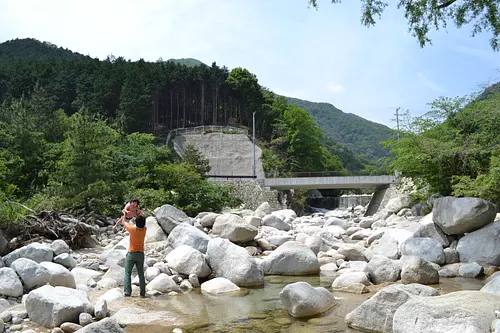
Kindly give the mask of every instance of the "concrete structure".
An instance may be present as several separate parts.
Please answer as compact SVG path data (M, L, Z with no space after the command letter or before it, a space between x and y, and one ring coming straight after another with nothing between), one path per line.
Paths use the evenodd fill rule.
M280 190L293 189L338 189L361 188L375 188L386 185L399 183L400 179L395 176L385 175L380 176L354 176L332 177L315 177L293 178L266 178L263 180L264 186L269 187L272 189Z

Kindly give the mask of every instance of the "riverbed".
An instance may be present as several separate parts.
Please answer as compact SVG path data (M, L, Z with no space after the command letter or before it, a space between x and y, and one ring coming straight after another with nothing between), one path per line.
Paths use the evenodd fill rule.
M194 333L262 333L293 332L310 333L359 332L347 327L344 321L344 316L358 306L387 284L369 287L370 292L365 294L355 294L332 291L337 300L337 305L321 316L308 319L295 319L284 310L279 298L280 291L288 284L300 281L307 282L313 286L322 286L331 291L331 284L334 278L330 276L287 277L283 276L267 276L265 280L265 285L260 287L244 289L239 294L216 296L203 295L198 289L187 293L174 296L162 296L143 300L136 298L127 299L128 306L139 306L156 311L168 311L189 318L190 324L183 327L183 332ZM481 279L461 278L442 278L439 285L431 286L439 290L442 294L460 290L478 290L485 284ZM127 333L158 333L170 332L172 328L144 326L129 327L125 328Z

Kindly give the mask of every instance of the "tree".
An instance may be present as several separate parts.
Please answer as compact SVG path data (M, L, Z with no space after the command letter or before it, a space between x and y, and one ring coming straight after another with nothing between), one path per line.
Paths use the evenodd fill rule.
M194 167L194 168L202 177L206 177L211 168L208 159L198 150L197 150L195 146L189 143L184 150L184 154L182 158L183 162L190 165Z
M484 31L489 31L492 35L490 42L492 49L496 51L500 50L500 19L499 4L498 0L422 0L418 1L410 0L397 0L397 9L403 9L409 25L409 32L418 39L421 47L431 43L429 36L429 31L441 28L445 28L450 22L459 28L472 23L472 37ZM361 20L362 24L369 27L375 25L377 17L380 18L384 10L390 4L382 0L361 0L362 11ZM318 7L318 0L309 0L309 4L316 8ZM340 0L332 0L332 3L340 3Z

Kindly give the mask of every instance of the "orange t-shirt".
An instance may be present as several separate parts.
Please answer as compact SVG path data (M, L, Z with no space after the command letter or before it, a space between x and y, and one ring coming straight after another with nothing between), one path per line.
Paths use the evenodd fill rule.
M142 228L138 228L128 223L124 223L124 226L127 231L129 231L130 235L130 242L128 252L144 252L144 244L146 233L146 227Z

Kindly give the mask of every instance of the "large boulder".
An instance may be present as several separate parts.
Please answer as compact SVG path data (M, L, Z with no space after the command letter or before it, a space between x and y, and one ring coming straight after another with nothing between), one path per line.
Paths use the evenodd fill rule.
M76 288L76 284L74 276L68 269L61 265L56 263L50 262L43 262L39 264L46 268L50 273L49 285L55 286L61 286L71 288Z
M14 269L8 267L0 268L0 295L16 297L19 297L23 295L23 286L19 278Z
M169 235L167 240L167 244L174 249L182 245L186 245L199 251L203 253L206 253L208 243L211 238L206 234L202 231L191 225L184 223L174 228Z
M75 260L70 254L66 253L62 253L54 258L53 260L54 262L63 266L69 269L70 270L76 267L77 265L76 261Z
M258 233L258 229L248 223L242 218L240 216L233 214L227 213L217 217L214 223L212 230L212 234L228 239L233 242L238 243L245 243L253 240Z
M52 248L47 245L37 243L33 243L15 250L3 257L5 265L10 267L12 263L16 260L20 258L25 258L30 259L38 263L45 261L52 261L53 257L53 252Z
M10 265L14 269L21 280L25 289L30 290L37 287L42 286L48 283L51 278L51 274L49 270L36 262L32 260L24 258L20 258L15 261Z
M415 256L431 262L433 262L441 265L445 263L445 257L442 245L439 241L433 238L422 238L410 238L405 241L401 246L401 254L408 256Z
M104 251L100 256L100 261L106 265L106 266L117 265L123 267L124 267L125 263L126 256L129 250L125 249L118 249L114 248L116 249L112 249ZM126 240L130 238L129 237L126 237L122 240Z
M187 245L180 245L173 250L168 254L166 258L168 263L168 266L177 272L186 275L195 274L199 277L203 278L209 276L212 272L205 259L204 255L199 251ZM172 232L170 235L174 234Z
M494 294L500 295L500 272L499 274L495 276L491 276L494 277L490 280L489 281L487 280L485 285L480 289L480 291Z
M205 228L212 228L213 224L214 224L216 219L220 214L216 213L208 213L199 220L200 224Z
M439 283L439 275L438 271L431 263L420 258L412 256L413 257L405 257L402 260L401 282L405 284L417 283L422 284L435 284Z
M164 231L168 234L177 226L183 223L191 224L191 220L185 213L178 209L173 206L166 204L156 209L155 212L156 219L159 224Z
M335 279L332 284L332 289L345 292L360 293L365 293L369 291L366 287L371 284L368 278L368 275L364 272L347 272L342 274Z
M397 213L401 210L401 209L410 207L412 200L410 196L400 196L402 197L397 197L389 200L385 208L388 212Z
M167 236L155 217L150 216L146 218L146 226L147 230L146 232L145 243L147 243L162 242L167 240Z
M98 280L105 274L102 272L93 270L80 267L77 267L73 269L72 268L71 272L75 278L75 281L77 285L87 285L87 283L91 280Z
M92 305L86 292L70 288L62 287L54 287L46 285L30 292L27 297L25 302L26 310L31 321L49 328L60 326L63 322L69 322L78 323L80 313L85 313L93 314L94 310Z
M70 252L70 248L67 243L63 240L58 239L58 240L53 241L50 246L52 249L54 253L54 256L57 256L63 253L68 253Z
M448 238L444 233L435 223L431 222L423 225L417 230L413 236L413 237L422 238L431 238L435 239L440 242L443 247L447 247L451 244L450 243Z
M448 196L437 199L434 204L433 215L433 220L447 235L458 235L475 231L485 226L494 221L496 215L497 209L496 205L488 201L477 198L457 198Z
M393 282L398 281L401 273L401 266L394 261L388 258L383 256L376 255L372 257L372 258L365 268L365 272L367 273L371 280L375 284L380 284L386 282Z
M88 325L77 331L80 333L125 333L125 332L120 326L117 321L111 318L106 318L104 319L99 321Z
M333 294L323 287L314 288L309 284L305 282L298 282L289 284L283 288L279 295L280 299L288 313L294 317L300 318L301 317L308 317L322 313L326 311L336 304Z
M463 237L458 241L457 250L459 254L459 257L462 262L476 262L480 264L487 264L495 266L500 266L500 244L499 240L500 232L500 220L499 220L469 234Z
M432 297L414 297L399 307L394 314L393 325L393 333L443 333L454 332L479 333L490 332L490 326L495 317L495 311L500 308L500 296L476 291L459 291L440 296Z
M217 238L210 240L207 250L207 260L210 266L218 277L224 277L239 286L245 286L264 285L264 274L262 269L256 260L250 256L246 249L232 243L226 239Z
M167 293L173 291L180 292L180 288L179 287L175 282L172 277L167 275L167 274L162 273L156 277L148 284L147 283L146 289L149 291L155 290L160 292L163 293Z
M294 241L288 241L275 250L260 263L265 275L305 275L318 273L320 265L313 251L304 244Z
M392 333L393 321L394 314L399 307L410 299L417 295L426 296L435 296L440 294L436 289L430 287L417 284L401 285L395 284L382 289L355 309L346 315L345 321L349 327L366 332L375 332Z
M290 225L282 220L281 218L275 215L270 214L263 217L262 220L261 224L267 226L273 227L279 230L287 231L290 230Z
M341 254L345 256L345 260L350 261L368 261L365 254L365 249L362 247L355 244L342 244L338 249L337 253Z

